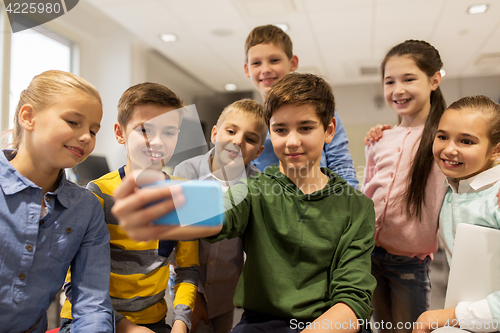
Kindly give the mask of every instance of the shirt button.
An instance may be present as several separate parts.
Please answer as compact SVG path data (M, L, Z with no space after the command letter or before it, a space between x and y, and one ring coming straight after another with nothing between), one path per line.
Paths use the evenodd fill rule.
M44 225L44 220L40 220L39 223L40 226Z
M394 173L391 173L390 177L393 178L394 178Z
M18 274L20 275L18 276L20 280L24 280L26 276L25 275L24 273L20 273L22 274Z
M46 201L49 202L50 202L51 198L50 197L46 197Z
M386 198L383 198L383 202L385 203L386 202Z
M401 152L401 148L398 148L398 153Z
M210 262L210 265L214 265L214 262Z
M410 131L411 129L411 127L407 127L407 131Z
M33 246L29 244L30 245L26 245L26 249L31 252L33 250Z
M73 232L72 231L72 229L73 228L70 227L66 228L66 232L69 233Z

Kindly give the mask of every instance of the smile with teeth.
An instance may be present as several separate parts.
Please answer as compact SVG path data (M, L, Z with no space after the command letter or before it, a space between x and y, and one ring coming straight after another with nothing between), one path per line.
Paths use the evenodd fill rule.
M278 78L274 77L272 78L264 78L260 80L260 81L264 83L268 83L273 81L277 79Z
M68 149L71 150L74 154L79 156L83 155L84 151L82 148L78 147L68 146L64 146Z
M150 151L146 151L145 154L153 158L159 158L163 157L163 153L156 152Z
M410 98L402 100L395 100L394 102L397 104L403 104L408 102L412 99Z
M443 162L449 165L455 166L461 164L463 163L461 163L456 161L452 161L443 159Z

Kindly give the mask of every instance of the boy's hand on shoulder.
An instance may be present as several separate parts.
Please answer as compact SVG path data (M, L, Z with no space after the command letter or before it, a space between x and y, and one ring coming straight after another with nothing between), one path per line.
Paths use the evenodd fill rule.
M137 241L143 241L163 238L168 239L168 235L171 230L180 228L176 226L157 226L152 224L153 221L175 209L173 197L175 197L175 205L181 205L185 199L179 186L167 187L156 189L139 189L133 177L128 176L124 178L122 184L115 190L114 195L115 202L111 212L117 219L121 228L123 228L131 238Z
M172 328L171 333L187 333L188 330L186 325L183 321L179 320L176 320L173 325Z
M379 141L382 137L384 129L385 130L390 129L392 128L390 124L386 124L382 125L383 124L379 124L375 126L370 128L370 129L365 136L364 141L365 145L370 145L370 142L375 142Z

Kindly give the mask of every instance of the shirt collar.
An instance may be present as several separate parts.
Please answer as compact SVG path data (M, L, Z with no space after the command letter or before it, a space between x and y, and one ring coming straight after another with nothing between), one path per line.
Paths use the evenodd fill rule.
M500 180L500 164L479 174L464 180L462 180L457 183L454 178L446 177L445 179L443 187L449 187L456 193L472 193L481 191L494 185L498 181Z
M13 195L29 187L35 188L41 190L41 188L27 178L20 174L18 170L14 168L9 161L13 159L18 151L5 148L0 155L0 186L6 195ZM61 170L59 176L60 180L58 188L53 192L48 193L54 195L61 204L66 208L70 205L70 199L66 184L67 181L64 170Z

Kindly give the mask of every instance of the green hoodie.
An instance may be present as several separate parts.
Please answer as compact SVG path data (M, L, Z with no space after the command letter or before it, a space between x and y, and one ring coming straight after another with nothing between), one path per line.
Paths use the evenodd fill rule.
M376 285L375 279L371 274L371 253L374 247L373 235L375 224L373 202L361 193L350 186L330 169L322 168L322 172L330 178L325 188L308 195L302 193L295 184L275 167L270 167L265 172L249 179L245 182L230 187L225 196L226 220L220 234L208 239L213 242L227 238L241 237L247 257L234 299L235 306L275 316L306 321L314 320L335 304L341 302L347 304L359 319L369 319L372 309L370 305L371 296Z

